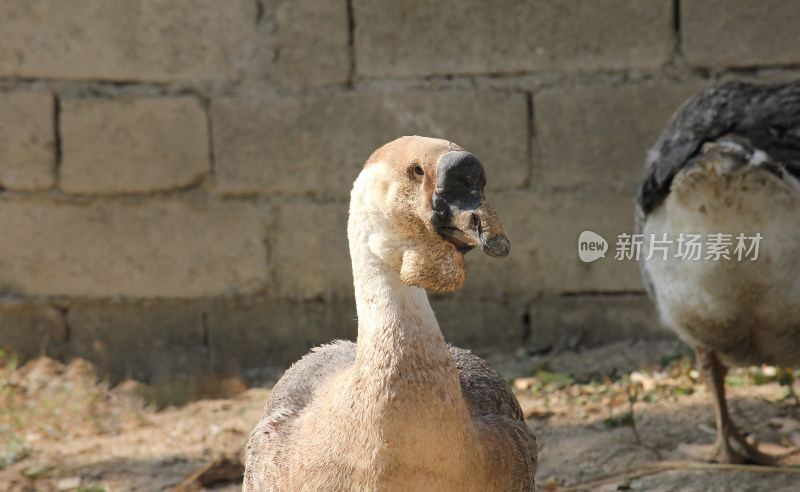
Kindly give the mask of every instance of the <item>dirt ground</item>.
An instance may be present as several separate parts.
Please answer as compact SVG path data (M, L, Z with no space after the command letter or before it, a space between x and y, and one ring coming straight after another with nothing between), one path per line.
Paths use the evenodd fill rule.
M599 490L700 491L800 491L800 454L785 458L780 469L707 465L694 459L698 446L714 442L714 415L710 394L697 378L687 348L675 340L652 342L622 342L597 349L533 357L523 354L490 354L486 358L512 382L529 424L541 445L537 482L542 491ZM260 415L269 390L260 388L241 390L241 381L221 384L224 393L238 393L225 399L203 400L158 411L148 400L154 395L146 386L130 381L112 388L97 379L93 366L79 359L67 365L44 358L17 368L12 357L6 356L0 365L0 491L73 490L83 492L190 490L240 491L241 466L239 457L250 430ZM735 420L762 443L800 447L800 407L788 396L787 373L774 367L736 369L727 376L729 399Z

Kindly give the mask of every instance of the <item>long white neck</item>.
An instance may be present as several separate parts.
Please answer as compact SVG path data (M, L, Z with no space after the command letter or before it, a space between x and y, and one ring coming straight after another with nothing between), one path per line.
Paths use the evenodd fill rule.
M356 367L380 372L374 376L388 382L392 381L391 374L400 375L407 381L418 376L424 378L427 370L441 371L444 366L452 367L452 359L424 290L404 284L400 278L398 265L403 252L381 233L380 216L376 217L375 210L370 210L369 195L363 174L356 183L351 204L348 232L353 270L358 319L358 331Z
M399 274L403 251L402 241L390 237L392 228L372 199L368 167L356 181L352 195L348 231L353 270L359 327L355 362L336 396L336 424L367 437L354 448L344 447L343 455L350 456L355 468L363 467L363 473L377 481L382 474L397 475L407 482L406 470L427 470L433 464L462 478L474 471L475 450L479 449L477 432L461 391L459 375L423 289L403 284Z

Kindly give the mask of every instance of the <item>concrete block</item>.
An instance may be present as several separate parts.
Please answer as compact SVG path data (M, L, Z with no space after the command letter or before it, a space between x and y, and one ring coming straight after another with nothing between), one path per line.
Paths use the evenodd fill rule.
M88 80L149 81L158 82L233 79L237 77L235 64L255 26L257 4L251 0L230 0L223 2L212 0L85 0L66 2L43 0L7 0L0 3L0 77Z
M178 373L196 375L210 372L211 362L208 334L203 323L203 306L199 303L164 302L144 303L112 302L108 303L80 302L70 307L67 318L71 331L69 346L70 355L82 357L93 362L115 382L130 378L149 383L166 374Z
M173 200L90 201L77 203L30 199L5 199L0 205L0 229L7 232L0 237L0 288L23 295L34 296L108 297L125 296L140 298L188 298L264 291L268 283L263 224L250 205L227 203L196 203Z
M554 88L534 94L534 116L536 136L534 140L535 176L544 186L561 187L592 185L621 189L633 194L641 176L647 152L664 129L672 114L690 97L704 88L708 84L699 80L679 83L662 80L629 85L615 86L593 86L574 88Z
M637 263L633 261L619 261L614 259L617 236L622 233L633 234L633 195L611 191L553 192L531 191L510 191L487 195L500 217L505 231L511 240L511 250L509 256L503 259L492 258L476 250L466 257L468 269L464 290L471 293L488 293L499 291L509 294L527 294L533 297L539 293L623 292L642 291L643 287ZM578 255L578 238L585 229L602 235L609 242L606 257L590 263L583 263Z
M276 8L276 18L278 49L278 66L282 83L286 86L293 88L346 83L350 74L350 58L348 8L346 0L339 0L320 2L316 0L284 0Z
M67 193L108 194L153 192L190 186L202 179L209 171L209 139L205 112L196 99L188 97L121 100L98 99L64 100L61 104L61 118L62 158L60 186Z
M558 347L563 350L574 350L580 347L591 347L603 345L626 339L646 339L670 337L670 332L661 326L654 306L645 293L635 295L581 295L562 297L547 296L535 300L529 308L531 335L525 346L537 352Z
M1 301L0 306L0 348L7 353L16 355L20 365L28 360L45 355L56 358L61 357L65 354L64 350L68 335L61 312L48 303L36 301Z
M588 0L568 2L553 0L524 2L505 0L488 3L480 0L453 0L429 2L385 0L381 1L354 0L356 72L364 77L408 77L457 74L508 74L545 70L580 70L653 68L666 64L670 60L674 43L672 2L668 0L637 1L633 0Z
M297 302L284 300L280 301L238 301L213 303L208 314L209 338L216 371L257 376L260 369L273 368L286 368L307 353L313 347L339 339L355 340L357 335L357 321L355 313L355 302L351 299L342 300Z
M481 352L488 348L513 350L523 343L526 329L523 317L527 313L523 304L505 299L472 297L458 293L451 295L428 295L441 330L447 342L455 346Z
M276 287L279 296L299 299L340 297L353 298L353 278L347 236L348 205L343 203L320 204L298 200L293 200L281 204L277 213L276 225L270 229L268 239L273 246L269 261L275 275Z
M684 1L680 3L681 49L686 60L693 65L713 67L743 67L785 65L800 65L800 31L797 27L800 16L800 3L780 0L704 0L700 1Z
M366 160L375 149L400 136L417 134L448 139L476 154L485 164L489 189L520 187L529 175L526 97L519 93L456 91L437 92L369 93L352 93L324 96L269 98L258 101L232 98L214 101L212 105L214 135L216 190L226 194L313 194L346 201L354 180Z
M0 94L0 187L13 190L36 191L50 188L54 185L56 153L55 147L54 100L50 93L42 92L12 92Z

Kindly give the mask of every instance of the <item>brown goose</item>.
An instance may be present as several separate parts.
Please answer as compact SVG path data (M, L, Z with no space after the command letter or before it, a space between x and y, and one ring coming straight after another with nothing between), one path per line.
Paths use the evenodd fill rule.
M339 341L317 348L293 365L276 385L266 405L264 415L251 434L246 453L245 491L280 490L423 490L452 491L533 490L537 453L536 440L524 421L519 405L504 379L473 353L446 345L423 289L446 293L460 288L467 272L464 254L477 245L492 256L507 256L510 246L497 216L484 195L485 176L482 165L474 155L447 141L421 137L403 137L380 148L370 157L352 189L348 234L352 261L359 326L357 343Z

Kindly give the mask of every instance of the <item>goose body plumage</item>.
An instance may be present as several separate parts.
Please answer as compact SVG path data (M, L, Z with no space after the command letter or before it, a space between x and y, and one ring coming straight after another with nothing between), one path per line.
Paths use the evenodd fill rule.
M348 227L359 329L357 343L338 341L314 349L287 370L270 395L262 419L253 430L246 451L245 491L283 490L434 490L443 491L534 490L537 449L535 438L524 421L519 405L505 380L475 355L446 345L424 289L445 292L460 288L466 269L463 254L476 245L495 257L508 254L508 243L494 211L483 196L484 175L478 159L449 142L421 137L403 137L375 151L353 186Z
M774 460L748 443L729 417L724 392L724 374L728 366L762 364L792 365L800 363L800 178L800 83L766 86L730 81L702 92L682 107L651 151L637 195L637 230L644 235L641 268L644 281L664 323L696 350L698 362L715 398L718 436L709 459L724 462L755 461L768 464ZM689 235L699 237L700 255L686 255ZM666 252L650 240L666 238L673 243Z

